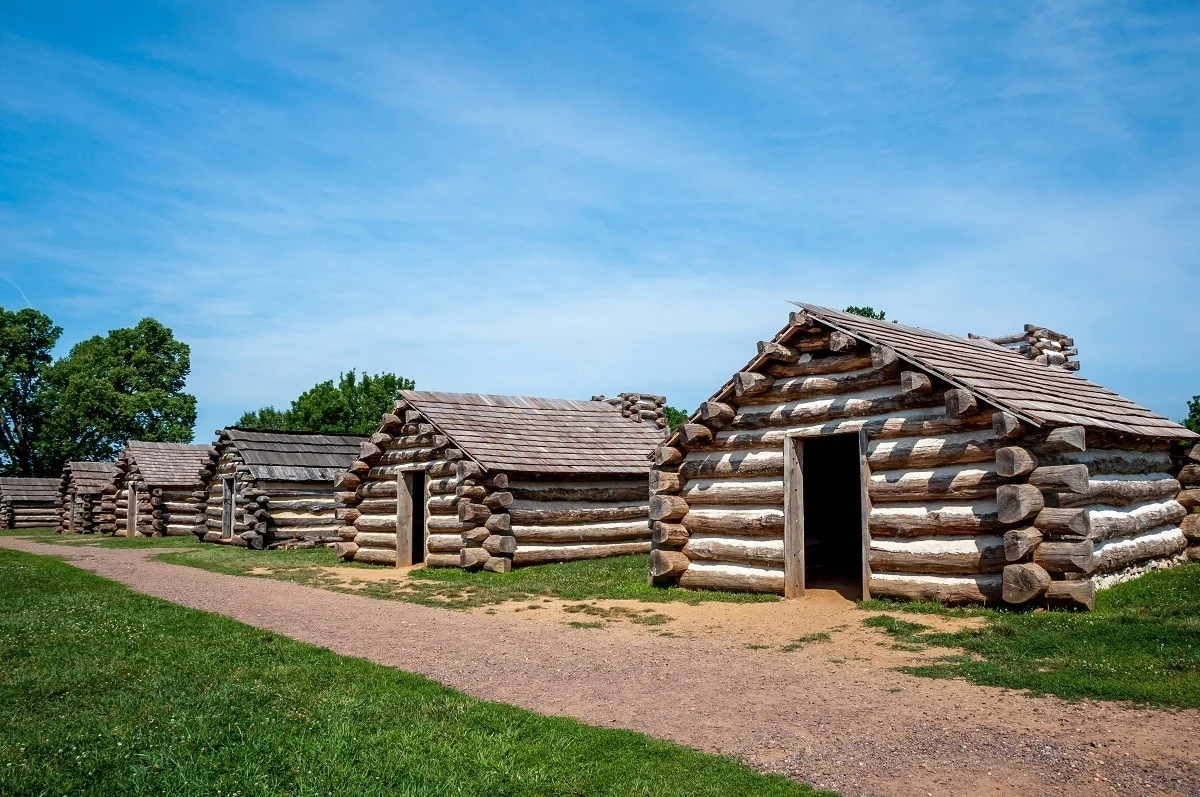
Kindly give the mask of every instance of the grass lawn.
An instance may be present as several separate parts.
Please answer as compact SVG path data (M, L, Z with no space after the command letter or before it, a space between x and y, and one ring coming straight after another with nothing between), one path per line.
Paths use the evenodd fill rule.
M923 624L875 614L865 623L886 630L901 646L935 645L963 649L963 653L923 666L905 668L907 672L933 677L963 677L980 684L1009 687L1073 698L1090 697L1180 707L1200 707L1200 564L1189 564L1157 572L1097 593L1095 612L1089 613L979 609L948 609L936 604L867 601L859 608L918 613L984 617L982 628L951 633L935 633Z
M223 618L134 593L123 586L49 558L0 549L0 795L334 795L668 795L812 795L816 791L780 778L760 775L735 762L629 732L601 729L472 698L420 677L306 645Z
M680 601L695 605L707 601L746 602L779 601L777 596L738 593L700 592L676 588L666 589L650 586L647 580L649 555L627 556L519 568L507 574L444 568L414 570L406 583L362 580L355 588L345 588L342 577L353 579L355 568L378 569L378 566L339 562L326 548L303 551L254 551L230 546L202 545L195 549L158 555L159 560L228 574L265 576L385 599L399 599L427 605L460 608L545 597L573 600L629 599L650 602Z
M102 534L61 534L48 527L37 529L20 529L0 531L0 536L26 538L41 543L74 546L88 546L110 548L196 548L203 545L195 535L162 537L119 537Z

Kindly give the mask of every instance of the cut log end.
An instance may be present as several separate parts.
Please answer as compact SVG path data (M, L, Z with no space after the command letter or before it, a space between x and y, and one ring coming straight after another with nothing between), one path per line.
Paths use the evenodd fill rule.
M909 371L905 371L901 373L901 387L903 392L907 394L918 395L931 393L933 389L932 381L929 376L921 372Z
M1003 569L1002 584L1002 599L1006 602L1012 604L1024 604L1043 594L1052 582L1049 572L1039 565L1034 563L1009 564Z
M969 390L955 388L946 391L945 396L946 414L952 417L961 417L978 411L978 403L974 395Z
M650 576L655 579L665 579L678 578L690 565L690 560L687 555L679 551L657 549L650 552Z

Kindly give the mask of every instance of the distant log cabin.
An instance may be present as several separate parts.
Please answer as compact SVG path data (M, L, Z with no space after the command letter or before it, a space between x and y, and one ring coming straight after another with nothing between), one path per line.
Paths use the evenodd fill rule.
M60 533L75 533L112 532L114 523L111 511L111 498L115 494L116 462L91 462L75 461L65 464L60 485L60 504L58 528Z
M266 432L232 428L220 430L207 472L207 504L205 541L260 549L283 543L304 546L339 541L340 517L333 480L355 460L367 436L285 432Z
M130 441L117 461L113 502L114 531L117 536L181 536L189 534L204 534L206 495L203 477L210 460L212 445Z
M52 528L58 525L59 478L0 477L0 529L39 528Z
M416 564L506 572L517 566L649 552L649 455L663 439L662 397L644 397L586 401L432 392L402 391L393 413L383 416L381 425L337 484L347 507L338 554L354 561L401 566Z
M807 587L835 587L852 597L884 597L964 603L1010 603L1092 607L1094 590L1182 560L1197 527L1184 518L1196 501L1181 495L1181 481L1196 484L1200 465L1180 463L1172 454L1198 435L1058 366L1046 364L988 340L960 338L802 304L787 326L656 451L651 479L652 579L662 585L802 595Z

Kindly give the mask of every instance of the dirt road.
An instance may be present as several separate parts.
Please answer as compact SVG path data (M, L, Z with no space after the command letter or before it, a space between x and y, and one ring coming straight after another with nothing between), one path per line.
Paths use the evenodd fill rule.
M1199 712L1138 709L1115 704L1028 697L1012 691L905 675L891 669L922 654L895 651L884 634L861 626L864 615L832 595L775 604L653 605L672 620L655 628L618 622L601 629L570 627L560 604L547 604L539 611L462 612L343 594L262 578L227 576L150 560L151 551L56 546L0 537L0 546L56 556L149 595L220 614L300 640L423 675L481 698L513 704L542 713L569 716L594 725L632 729L703 750L739 757L752 766L853 795L1027 795L1200 794ZM786 653L775 642L820 632L830 635Z

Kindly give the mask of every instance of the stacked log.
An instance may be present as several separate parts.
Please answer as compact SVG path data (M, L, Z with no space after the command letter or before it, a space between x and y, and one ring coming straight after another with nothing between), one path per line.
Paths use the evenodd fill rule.
M1081 363L1076 359L1078 352L1073 338L1043 327L1026 323L1022 332L1004 336L988 337L969 333L970 338L987 340L1015 351L1041 364L1056 365L1072 371L1078 371Z
M1181 486L1181 491L1176 495L1176 500L1184 515L1179 519L1179 526L1187 541L1186 557L1192 561L1200 561L1200 443L1191 447L1188 451L1173 461L1172 472Z
M604 401L614 406L619 407L623 416L637 422L649 423L666 432L668 425L665 409L667 400L664 396L636 393L621 393L618 397L608 398L602 395L592 397L592 401Z
M461 534L469 525L458 520L456 491L460 485L456 465L465 458L461 450L451 446L447 437L437 434L434 426L404 400L397 400L391 413L384 414L378 431L369 442L364 443L358 459L335 483L342 506L340 512L344 523L339 534L344 543L336 549L338 555L347 560L393 566L411 564L413 552L408 548L409 540L399 541L397 533L398 502L405 472L424 470L427 478L426 529L424 560L427 566L458 566L463 545ZM398 546L406 550L410 558L398 562Z
M346 520L338 489L332 484L308 480L286 481L256 477L255 470L247 464L236 437L226 430L219 430L217 446L204 472L207 487L204 524L197 531L205 541L257 549L285 547L291 549L332 544L341 541ZM224 523L224 492L228 483L233 485L232 505L233 512L232 523Z
M1091 449L1083 427L1038 429L931 375L910 370L890 348L868 345L796 312L789 327L773 340L759 344L759 356L698 410L656 454L651 478L652 582L702 588L786 592L784 540L787 439L855 432L866 437L869 594L950 602L1013 602L1090 608L1097 577L1178 557L1185 544L1184 506L1176 500L1184 473L1169 476L1171 459L1166 445L1096 437ZM1003 344L1060 366L1073 354L1069 339L1033 326ZM1199 489L1191 506L1200 505Z
M223 430L217 430L218 442L202 474L206 489L204 516L198 535L206 542L255 548L265 547L267 540L259 528L261 522L257 512L260 508L250 495L258 489L239 450L222 437ZM234 490L232 499L233 519L227 525L224 515L226 485L231 478Z
M450 566L504 573L516 566L646 552L651 548L646 523L649 493L645 476L595 478L590 475L512 474L487 470L456 447L417 409L402 399L383 419L376 441L364 447L360 461L338 480L347 501L345 512L354 536L345 533L337 552L344 558L383 564L397 563L397 516L405 513L400 486L404 473L420 468L426 470L426 566ZM661 414L662 401L654 404L656 398L626 393L631 412L650 412L639 403L653 404Z
M1106 587L1179 560L1187 546L1186 508L1180 503L1180 482L1171 475L1170 443L1112 438L1089 432L1087 446L1077 442L1069 444L1032 438L1022 457L1007 456L1007 463L1022 459L1029 487L1037 488L1035 503L1041 503L1029 519L1029 533L1037 532L1039 542L1027 547L1014 547L1009 560L1043 568L1053 580L1044 597L1053 605L1091 609L1096 587ZM1091 586L1055 587L1060 582L1091 582ZM1081 428L1072 433L1076 441L1085 438Z

